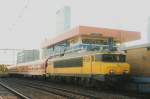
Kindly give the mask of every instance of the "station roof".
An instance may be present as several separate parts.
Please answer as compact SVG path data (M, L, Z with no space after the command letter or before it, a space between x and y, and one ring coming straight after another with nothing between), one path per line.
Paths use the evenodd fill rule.
M150 43L142 43L144 44L135 45L128 47L122 48L122 50L129 50L141 48L150 48Z
M47 39L42 42L41 45L42 48L46 48L50 46L54 45L62 41L67 40L73 37L84 35L100 35L102 37L107 37L105 38L111 37L120 41L121 43L130 41L137 40L141 38L140 33L141 32L129 31L117 29L113 29L103 28L95 27L83 26L79 26L77 27L76 27L72 29L67 32L63 33L60 35L52 39Z

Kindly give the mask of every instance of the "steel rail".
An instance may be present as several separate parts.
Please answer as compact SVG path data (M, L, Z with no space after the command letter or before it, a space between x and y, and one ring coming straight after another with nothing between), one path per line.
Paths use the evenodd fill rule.
M99 97L94 95L88 94L81 92L83 93L79 92L70 90L62 88L58 88L58 87L51 86L40 84L36 82L37 83L33 82L30 82L32 81L28 82L23 80L19 82L22 82L23 85L28 86L30 87L39 89L54 93L55 94L63 96L70 98L75 98L67 95L65 95L61 93L57 93L43 88L41 87L45 87L48 88L53 89L60 92L61 91L65 93L77 95L87 97L91 99L102 99Z
M14 83L18 83L22 86L28 87L36 89L43 91L48 92L52 94L56 95L69 99L78 99L71 96L60 92L60 90L58 93L58 90L53 91L55 90L51 90L45 89L40 86L36 86L32 84L28 83L29 84L25 84L25 81L19 81L21 82L17 81Z
M1 87L2 86L14 94L22 99L30 99L30 98L18 92L12 88L9 87L1 82L0 83Z

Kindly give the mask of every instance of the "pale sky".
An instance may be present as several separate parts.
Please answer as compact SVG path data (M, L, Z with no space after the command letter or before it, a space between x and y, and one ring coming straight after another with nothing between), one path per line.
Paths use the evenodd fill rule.
M66 5L70 6L72 11L71 20L71 27L73 27L79 25L85 25L101 27L112 28L116 28L136 31L140 31L143 33L147 32L146 31L146 25L147 17L150 16L150 5L149 7L150 1L148 0L0 0L0 48L39 48L40 44L40 43L45 37L50 38L48 37L53 37L57 35L55 32L56 27L55 23L56 21L55 16L56 18L55 12L60 8L61 8Z
M53 37L57 35L56 32L56 23L56 11L66 5L71 7L71 27L74 27L80 25L92 26L110 28L123 29L133 31L137 31L142 32L142 40L136 43L142 42L146 39L147 27L147 19L150 15L150 0L0 0L0 49L3 48L26 48L24 49L31 48L29 49L35 48L39 48L40 46L41 41L45 38ZM0 63L14 63L15 58L14 57L13 53L9 53L7 52L3 53L0 53Z

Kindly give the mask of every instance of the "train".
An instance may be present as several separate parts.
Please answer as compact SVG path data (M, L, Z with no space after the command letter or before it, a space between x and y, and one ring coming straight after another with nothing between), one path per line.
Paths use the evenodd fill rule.
M146 44L142 44L129 47L121 49L124 51L125 51L126 55L126 59L127 61L131 66L131 73L130 71L132 81L131 82L133 83L132 86L134 90L139 90L141 92L146 92L150 93L150 43L144 43Z
M84 52L86 53L81 52L83 53L78 53L67 55L65 55L60 57L46 58L48 59L33 62L25 63L14 65L8 67L9 75L16 75L38 77L43 77L46 79L54 79L52 80L61 79L69 79L72 81L77 82L81 82L90 83L94 81L106 82L110 82L112 83L120 81L126 81L130 74L130 66L126 61L126 55L122 53L114 52Z
M9 74L8 73L7 65L1 64L0 65L0 77L5 77Z

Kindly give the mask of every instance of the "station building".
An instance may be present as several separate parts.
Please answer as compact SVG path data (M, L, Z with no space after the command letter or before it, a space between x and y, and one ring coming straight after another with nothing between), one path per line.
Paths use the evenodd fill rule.
M129 31L114 29L101 28L95 27L83 26L80 26L76 27L52 39L49 39L45 40L41 43L42 53L42 58L46 58L50 56L56 55L60 55L63 53L68 53L81 51L98 50L103 50L108 48L108 43L107 45L108 39L109 38L113 38L114 43L114 47L117 43L122 43L134 40L136 40L140 39L140 33L138 32L133 31Z

